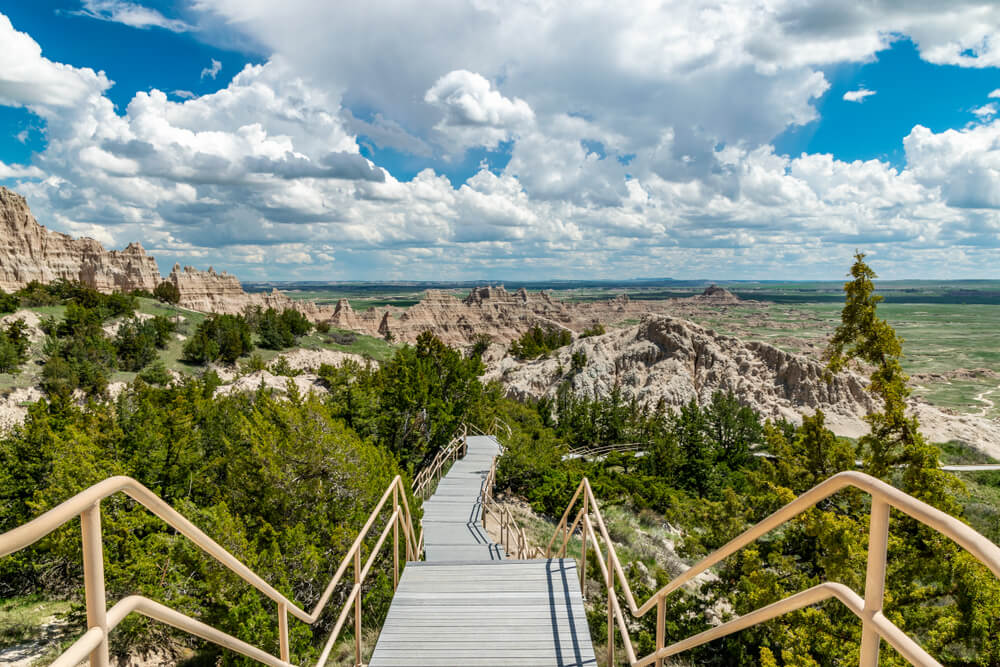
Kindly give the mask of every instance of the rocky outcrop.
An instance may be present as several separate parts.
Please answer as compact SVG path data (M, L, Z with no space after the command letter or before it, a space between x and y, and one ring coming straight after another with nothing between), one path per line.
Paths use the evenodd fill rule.
M728 290L713 284L703 290L702 294L690 297L690 301L721 304L737 304L742 301L734 294Z
M309 301L294 300L276 289L268 293L246 293L237 277L226 272L218 273L211 266L206 272L187 266L182 268L175 264L167 280L176 286L180 294L179 305L192 310L228 314L241 314L249 307L273 308L277 310L288 308L297 309L312 321L329 320L335 311L327 307L323 307Z
M372 311L366 311L361 318L359 330L384 336L388 331L396 341L411 342L424 331L429 330L449 345L462 347L471 346L480 335L488 335L496 344L507 345L534 326L563 328L577 334L599 322L613 322L648 311L651 302L633 302L623 295L607 301L577 304L555 300L546 292L529 293L524 288L511 292L500 286L476 287L463 301L444 291L429 290L419 303L405 310L389 309L378 311L378 320ZM345 314L339 321L348 321ZM660 308L667 302L658 302Z
M217 274L211 266L208 271L201 271L189 266L182 268L176 263L167 279L176 286L180 295L180 305L193 310L233 314L241 312L246 305L246 294L236 276L223 272Z
M106 250L97 240L86 238L74 239L67 235L49 230L39 224L32 215L24 198L8 189L0 187L0 289L14 292L34 280L44 283L60 280L79 281L102 292L142 290L152 291L159 282L160 276L155 260L147 255L140 244L132 243L123 250Z
M828 413L857 420L872 407L863 378L853 374L840 374L828 379L822 364L805 357L788 353L764 343L746 342L705 329L687 320L662 315L646 317L639 325L602 335L579 340L553 354L550 358L524 363L507 358L492 366L485 379L501 379L513 396L534 397L554 394L561 382L568 379L575 391L587 395L608 395L617 385L627 399L633 398L650 405L680 406L694 399L703 403L716 391L731 391L767 417L800 420L802 413L821 409ZM585 353L587 361L581 372L570 374L571 356L578 352Z

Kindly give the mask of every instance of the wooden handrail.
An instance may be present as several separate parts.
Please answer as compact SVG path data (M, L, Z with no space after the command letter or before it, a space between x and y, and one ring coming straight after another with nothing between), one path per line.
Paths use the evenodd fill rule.
M414 478L412 485L412 490L414 495L424 500L432 487L432 483L440 480L446 463L451 462L463 457L467 451L467 437L469 428L468 424L463 424L460 430L445 447L440 450L428 465L423 468Z
M420 560L424 534L416 535L401 476L396 476L385 491L311 612L305 610L282 594L146 487L130 477L118 476L99 482L22 526L0 535L0 557L22 550L79 516L81 523L88 630L52 664L70 667L89 657L91 667L109 667L108 637L110 632L130 613L139 613L240 653L259 662L277 667L289 666L288 613L308 624L314 624L320 617L349 566L353 565L354 585L317 664L324 665L352 606L354 611L355 662L361 665L361 587L376 557L392 532L394 588L399 582L399 533L401 529L407 560ZM280 656L275 656L203 623L141 596L127 597L108 610L105 592L100 502L119 491L124 493L146 508L221 564L276 603ZM361 564L362 545L391 496L392 512L365 564Z
M492 460L491 466L483 485L481 495L481 505L482 511L481 518L483 529L488 531L487 518L492 517L497 522L498 540L507 556L519 559L545 558L545 550L532 545L524 529L518 522L508 507L499 504L492 493L495 483L497 463L499 456L495 456Z
M617 626L631 667L661 666L665 658L782 615L831 598L838 599L863 622L859 665L863 667L877 667L880 643L883 639L912 664L922 667L939 666L938 662L882 614L885 579L890 508L894 508L951 539L1000 577L1000 547L957 519L869 475L850 471L836 474L764 519L669 582L640 606L635 600L588 479L583 479L572 497L545 550L545 558L557 553L564 558L570 537L579 527L582 532L580 576L582 592L586 591L586 558L589 544L601 557L597 559L608 596L608 645L609 665L614 663L613 627ZM708 569L778 526L792 519L828 497L849 486L864 491L872 497L865 593L863 598L846 586L830 582L823 583L669 646L665 645L665 600L667 596ZM637 659L615 587L619 588L633 617L640 617L657 608L656 640L654 652ZM571 523L568 518L578 502L582 505ZM553 549L560 534L564 536L557 550Z

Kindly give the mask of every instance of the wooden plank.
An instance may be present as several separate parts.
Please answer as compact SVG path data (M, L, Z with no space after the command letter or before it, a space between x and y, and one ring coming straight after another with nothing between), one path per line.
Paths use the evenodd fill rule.
M370 663L371 667L413 666L432 667L502 667L509 665L544 667L596 666L575 563L570 560L508 561L479 524L481 490L493 457L499 450L498 442L489 437L470 437L468 457L455 463L439 484L433 497L422 505L426 562L407 562Z

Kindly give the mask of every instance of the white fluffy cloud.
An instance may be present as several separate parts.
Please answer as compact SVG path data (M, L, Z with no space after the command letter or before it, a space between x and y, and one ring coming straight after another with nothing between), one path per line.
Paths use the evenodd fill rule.
M441 109L444 117L434 128L460 148L476 146L496 147L499 142L507 140L518 130L529 127L534 122L534 112L524 100L507 98L494 88L488 80L479 74L465 70L455 70L441 77L429 88L424 96L424 101Z
M939 133L917 126L905 139L907 166L901 170L881 161L844 162L827 155L780 156L769 142L788 127L816 119L815 100L830 88L819 66L868 60L902 34L914 39L925 59L968 66L989 66L1000 9L988 2L898 3L833 8L820 0L733 0L606 3L595 0L530 3L444 2L376 4L199 0L194 6L269 49L267 64L243 68L222 90L204 97L139 91L125 108L116 110L102 92L111 84L103 75L46 60L30 36L20 35L19 79L0 66L0 103L30 106L46 119L48 146L29 166L0 165L0 179L15 179L44 223L72 233L97 233L116 246L141 239L167 268L174 261L224 267L248 278L334 278L624 277L633 275L827 277L841 273L855 247L874 252L884 276L993 270L990 254L1000 235L1000 120ZM498 174L484 168L457 186L430 168L406 182L360 155L359 134L380 145L426 157L513 142L510 160ZM0 38L17 34L0 20Z
M917 125L904 140L904 145L909 169L921 184L940 190L947 205L960 208L985 209L1000 209L1000 119L992 123L936 133L922 126Z
M26 33L15 30L7 16L0 14L0 73L0 104L7 106L42 106L65 107L77 104L91 95L105 90L112 84L102 72L96 73L90 68L78 68L52 61L42 56L40 45Z
M863 87L856 90L845 92L843 96L843 100L851 102L862 103L867 97L875 95L876 91L869 90Z

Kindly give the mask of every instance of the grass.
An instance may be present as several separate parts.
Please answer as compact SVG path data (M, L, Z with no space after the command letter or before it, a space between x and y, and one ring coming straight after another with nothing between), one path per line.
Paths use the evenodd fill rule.
M0 644L7 646L40 640L45 637L44 626L54 618L62 618L70 611L71 603L67 601L43 599L38 595L0 599Z

